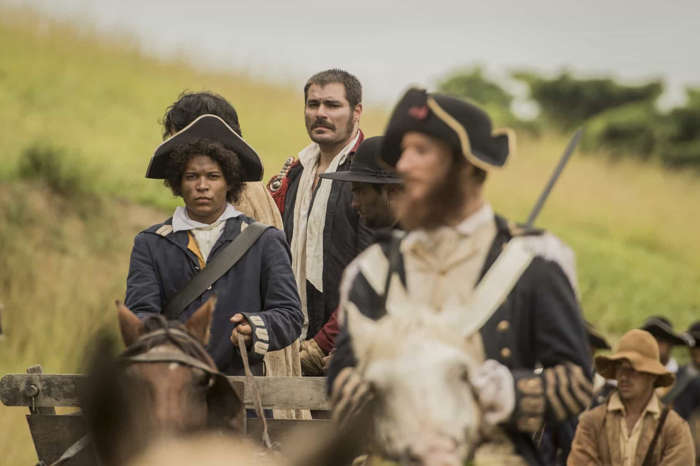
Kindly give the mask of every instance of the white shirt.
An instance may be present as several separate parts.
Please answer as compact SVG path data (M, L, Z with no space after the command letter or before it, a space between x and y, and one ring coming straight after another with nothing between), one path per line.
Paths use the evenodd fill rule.
M214 245L221 235L225 226L226 220L240 216L242 213L235 209L232 205L227 203L226 208L220 217L210 225L193 220L189 216L185 207L178 206L173 215L172 225L174 232L181 231L191 231L205 262L206 262L211 251Z

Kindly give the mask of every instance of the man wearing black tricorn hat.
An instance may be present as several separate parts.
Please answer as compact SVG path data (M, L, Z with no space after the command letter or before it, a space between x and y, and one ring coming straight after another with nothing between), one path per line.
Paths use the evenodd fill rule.
M171 320L185 320L212 295L217 295L217 306L213 315L208 348L219 370L228 374L242 373L243 365L237 347L238 337L242 337L247 345L252 370L261 374L263 358L267 351L283 348L297 339L300 333L302 321L298 295L291 267L289 250L282 231L256 223L233 208L245 181L259 181L262 176L262 164L256 152L220 117L205 113L158 146L147 169L146 178L163 179L175 195L183 198L185 206L177 207L172 217L139 233L135 238L127 282L126 305L141 318L161 313Z
M686 346L688 342L674 330L672 325L669 319L663 316L653 316L648 318L640 328L649 332L656 339L659 346L660 356L661 363L671 372L674 374L678 371L678 364L671 354L673 346Z
M469 377L493 433L488 439L498 453L484 458L496 464L545 464L531 436L546 425L554 427L569 422L591 402L591 362L586 333L577 300L573 253L551 234L519 228L495 214L482 194L486 176L506 164L515 140L510 130L495 131L487 114L471 103L418 89L410 89L397 104L386 129L381 156L383 163L395 168L404 181L404 190L397 202L397 219L408 232L368 248L347 268L341 288L341 319L344 323L328 375L335 418L342 419L362 401L359 394L372 391L360 370L354 368L352 314L357 311L375 320L386 314L412 312L397 303L409 303L420 313L459 309L473 328L468 340L471 356L484 365ZM512 256L508 251L524 252L514 267L510 267ZM475 460L477 464L484 450L477 450ZM400 452L411 457L418 452Z
M320 178L334 180L340 182L352 183L352 206L370 229L376 230L378 236L384 233L391 234L389 230L396 226L396 220L391 207L402 188L402 179L393 171L387 170L379 164L378 159L383 137L373 137L364 140L359 146L348 171L321 174ZM335 340L339 331L336 311L334 311L327 323L311 338L302 343L301 362L304 375L324 375L329 353L335 348Z

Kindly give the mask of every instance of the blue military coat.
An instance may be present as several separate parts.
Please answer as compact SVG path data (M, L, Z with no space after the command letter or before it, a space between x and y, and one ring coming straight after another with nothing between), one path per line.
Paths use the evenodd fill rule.
M267 351L278 350L290 344L299 337L303 321L299 298L291 266L291 255L284 234L271 226L233 267L185 309L179 318L184 322L215 292L218 303L214 312L208 349L219 370L227 374L242 374L243 367L240 355L229 339L234 326L229 319L236 313L242 313L253 327L253 338L249 359L254 373L261 373L263 357ZM190 244L190 237L186 231L173 232L171 218L139 233L135 238L129 270L125 303L136 315L142 318L162 312L169 299L188 283L201 268L200 260ZM251 224L253 219L242 215L227 220L224 230L212 249L207 261L211 261L228 244L240 234L243 223Z

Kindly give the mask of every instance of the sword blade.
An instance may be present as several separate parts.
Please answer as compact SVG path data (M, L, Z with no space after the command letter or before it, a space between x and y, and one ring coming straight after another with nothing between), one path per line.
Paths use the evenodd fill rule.
M567 146L542 193L540 195L536 203L527 220L526 225L529 228L533 226L535 221L548 197L553 187L560 176L567 163L577 146L583 133L583 127L579 127L570 140Z

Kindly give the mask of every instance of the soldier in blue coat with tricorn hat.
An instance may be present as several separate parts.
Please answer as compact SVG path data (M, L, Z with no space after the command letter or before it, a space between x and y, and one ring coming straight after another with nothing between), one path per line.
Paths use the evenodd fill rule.
M409 89L396 106L384 134L381 161L396 170L404 182L404 190L396 205L397 219L408 232L370 247L347 268L341 288L341 317L343 325L329 372L329 387L335 418L342 419L363 401L360 393L372 393L372 381L358 367L353 345L353 325L348 313L357 312L376 320L387 314L407 312L405 305L415 306L414 312L440 313L447 309L473 314L472 357L483 365L469 378L487 419L499 432L492 440L498 443L496 464L547 464L533 438L546 426L566 426L591 402L591 360L587 337L577 299L573 252L553 235L537 230L520 228L493 212L482 191L487 176L504 166L514 147L514 134L509 130L493 130L488 114L469 102L419 89ZM487 272L501 263L503 251L516 244L528 252L518 271L498 266L506 275L487 279L504 299L491 301L492 306L471 306ZM561 438L555 447L567 451L571 438ZM416 452L402 452L412 457Z
M240 336L244 340L253 372L261 375L263 358L268 351L281 349L295 341L299 337L303 320L296 286L291 267L290 252L283 233L277 229L257 223L232 207L241 191L243 182L261 180L263 170L261 161L256 152L222 118L205 113L162 143L156 150L147 169L146 178L163 179L174 195L182 197L185 205L177 207L172 217L139 233L135 238L127 281L126 306L142 318L155 314L163 314L170 320L187 320L212 294L217 296L217 306L213 314L208 349L221 372L229 374L243 373L243 364L236 345Z

